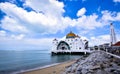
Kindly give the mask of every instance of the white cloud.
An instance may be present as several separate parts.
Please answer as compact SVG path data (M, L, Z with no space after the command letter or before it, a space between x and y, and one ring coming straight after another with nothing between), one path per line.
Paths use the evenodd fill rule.
M107 35L102 35L91 37L90 36L89 42L90 46L100 45L106 43L110 43L110 35L109 34ZM120 41L120 36L119 38L120 34L115 36L117 37L117 41Z
M120 41L120 34L118 34L116 35L117 41Z
M1 27L12 32L23 33L27 33L28 31L25 26L21 25L22 24L18 22L12 18L11 18L7 16L4 17L4 20L1 21L2 24Z
M120 0L113 0L113 2L120 2Z
M103 14L102 19L104 21L113 21L114 20L112 16L112 13L106 10L101 12Z
M120 13L119 11L116 15L115 19L116 21L120 21Z
M102 27L103 26L101 22L98 20L97 21L98 15L94 14L93 15L87 16L82 16L82 17L77 19L77 23L76 23L78 27L86 29L95 29L97 27Z
M19 34L21 35L11 35L11 38L18 40L20 40L24 38L26 36L23 34Z
M80 34L87 34L91 32L93 30L97 28L100 28L101 26L101 28L105 26L110 24L111 22L116 21L120 21L120 12L113 12L105 10L100 12L102 13L102 16L101 17L96 14L88 15L90 16L83 15L77 19L76 20L74 23L74 27L75 25L78 29L79 32L80 30Z
M77 28L78 30L79 31L83 34L91 33L89 31L93 30L97 28L103 27L110 24L111 22L116 21L120 21L120 12L112 12L105 10L106 11L101 11L102 15L102 17L101 17L98 15L94 13L88 16L84 15L83 15L80 17L76 19L72 19L68 17L65 17L63 21L65 25L66 24L70 24L69 25Z
M0 37L2 37L6 36L6 32L3 30L1 30L0 33Z
M82 9L78 10L77 15L79 17L85 14L86 10L85 8L80 8Z
M0 41L0 45L1 45L0 49L9 50L32 50L30 49L37 50L43 50L48 49L46 50L50 51L52 46L51 47L53 38L48 38L34 39L29 39L31 38L25 39L13 39L7 38L3 40L1 38Z
M19 7L14 4L6 2L4 3L0 3L0 9L7 14L1 21L0 27L10 32L9 38L12 39L9 41L8 39L8 44L9 42L12 44L12 41L16 40L15 41L15 43L13 42L13 43L14 44L10 46L13 46L16 43L21 44L23 43L21 42L20 43L18 42L25 39L27 35L26 34L28 33L32 35L36 34L36 33L41 35L42 34L49 34L56 33L59 31L63 31L67 28L69 27L73 27L77 28L80 33L85 34L90 33L90 31L97 28L98 27L103 27L109 23L111 21L120 21L120 12L111 12L106 10L101 12L102 13L102 17L98 17L100 16L94 13L90 15L85 15L86 11L87 11L84 7L80 9L76 15L79 17L76 19L72 19L69 17L64 17L62 16L65 11L64 8L64 4L61 2L54 0L26 0L24 6L28 7L32 7L31 8L36 11L31 11L29 12L20 7ZM24 43L28 45L36 45L39 47L46 46L50 46L52 38L46 38L42 39L27 39L23 42ZM98 41L99 42L95 44L99 44L104 42L108 42L109 40L108 35L102 35L104 36L91 37L90 41L91 45ZM4 37L6 38L9 36L5 36L8 34L4 31L0 31L0 37ZM19 34L14 34L14 33L18 33ZM1 38L0 40L2 40ZM5 42L4 40L3 42ZM98 39L95 39L96 38ZM40 43L40 46L39 45Z
M64 11L63 6L64 8L64 4L61 2L59 2L55 0L43 0L45 1L41 0L26 0L25 5L30 7L34 9L34 10L38 12L42 11L45 15L49 16L49 14L53 15L57 15L61 16L61 13L65 12Z
M69 17L63 17L62 14L66 11L63 9L64 5L62 2L59 2L55 0L45 1L47 0L42 1L36 0L26 0L24 6L28 6L34 9L35 11L28 12L22 8L18 7L15 5L7 2L5 3L0 3L0 7L2 11L6 13L8 15L2 20L1 25L2 23L2 28L12 32L23 33L34 33L48 34L55 33L59 31L63 31L69 26L75 27L82 28L86 30L92 30L96 28L97 27L103 27L103 26L108 24L108 21L120 21L120 13L112 12L114 13L107 11L102 11L102 18L99 18L99 16L95 14L90 15L88 16L84 15L86 11L86 9L84 7L78 11L77 16L82 16L77 18L79 19L72 19ZM38 13L41 12L43 13ZM35 12L36 11L38 12Z
M6 31L2 30L0 32L0 40L20 40L24 39L26 35L24 34L16 34L18 35L14 34L8 34Z
M111 12L107 10L105 10L101 12L103 16L101 17L103 18L101 18L103 22L116 21L120 21L120 12Z
M73 26L71 27L76 26L75 22L76 24L76 19L72 19L69 17L63 17L61 22L62 22L64 26L68 27L69 26Z
M38 7L38 10L43 12L44 13L33 12L35 11L28 12L25 10L21 8L16 6L16 5L6 2L4 3L0 3L0 6L1 10L7 14L6 19L5 17L2 21L2 28L4 28L10 31L13 31L20 32L16 30L18 30L23 31L20 29L24 29L23 32L24 30L27 31L41 33L55 33L60 30L64 30L65 26L63 26L62 22L61 24L62 16L63 11L64 13L63 7L63 3L56 1L52 0L46 2L48 2L48 6L45 4L47 3L37 4L42 2L36 2L38 1L36 0L35 0L32 2L29 1L31 0L28 0L29 2L28 4L30 4L34 6L35 4L35 6L38 5L44 5L42 6L37 6L37 8L33 8L36 10ZM11 21L7 21L7 19L9 20ZM53 27L57 26L56 27L56 28ZM43 2L45 1L41 1Z
M85 32L83 33L87 32L85 33L89 32L89 31L94 29L98 27L102 27L108 24L104 24L104 22L101 22L101 19L97 19L100 17L98 15L94 14L87 16L86 15L82 15L82 16L76 19L72 19L68 17L63 18L63 24L68 24L70 26L75 27L79 30L78 31L80 30L81 33ZM81 30L82 28L82 32Z
M110 35L99 35L101 36L92 37L89 39L89 43L91 47L92 46L103 44L106 43L110 43Z

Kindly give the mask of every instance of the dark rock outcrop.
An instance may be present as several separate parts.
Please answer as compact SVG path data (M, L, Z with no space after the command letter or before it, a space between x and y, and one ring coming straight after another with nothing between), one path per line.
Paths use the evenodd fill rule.
M71 66L67 67L64 73L62 74L120 74L120 59L118 59L107 54L105 53L107 52L101 51L96 51L92 53L91 52L91 56L90 54L87 58L83 58L78 60L73 64Z

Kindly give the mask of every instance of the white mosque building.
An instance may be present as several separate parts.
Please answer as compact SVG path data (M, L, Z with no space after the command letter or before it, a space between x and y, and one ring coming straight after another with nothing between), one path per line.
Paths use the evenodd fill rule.
M59 40L55 39L53 41L52 51L51 49L52 54L63 54L67 53L70 54L74 54L85 53L85 54L90 52L90 50L88 50L88 41L86 40L82 40L81 37L75 34L71 31L71 32L67 34L65 39L63 40L57 41Z

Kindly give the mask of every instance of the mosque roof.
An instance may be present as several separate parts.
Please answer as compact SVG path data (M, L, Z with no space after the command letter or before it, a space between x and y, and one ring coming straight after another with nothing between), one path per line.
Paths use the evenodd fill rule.
M75 38L76 37L76 33L75 35L72 31L66 35L66 38Z
M120 41L116 43L112 46L120 46Z

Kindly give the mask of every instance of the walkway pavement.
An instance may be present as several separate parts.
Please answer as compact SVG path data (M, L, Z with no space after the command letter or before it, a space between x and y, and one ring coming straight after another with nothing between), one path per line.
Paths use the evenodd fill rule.
M106 53L108 54L115 57L120 59L120 56L107 52Z

